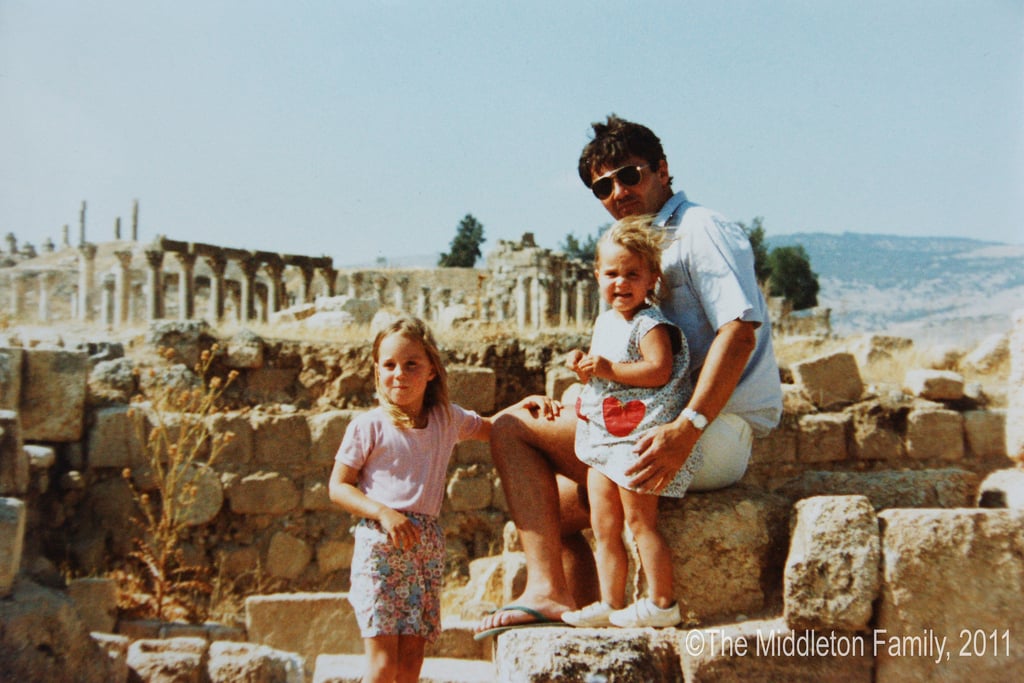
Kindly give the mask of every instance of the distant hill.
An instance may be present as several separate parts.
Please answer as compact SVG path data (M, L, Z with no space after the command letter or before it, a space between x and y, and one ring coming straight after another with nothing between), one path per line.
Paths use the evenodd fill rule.
M843 335L864 332L886 332L924 340L971 344L992 333L1010 330L1012 311L1024 306L1024 245L1011 245L961 238L927 238L869 234L796 233L765 238L770 248L801 244L807 252L820 283L819 304L831 308L834 332Z

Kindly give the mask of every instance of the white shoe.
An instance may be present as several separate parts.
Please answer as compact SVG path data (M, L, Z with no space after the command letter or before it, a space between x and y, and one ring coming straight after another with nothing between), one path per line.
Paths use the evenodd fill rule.
M609 619L609 615L615 611L613 607L603 602L595 602L578 610L565 613L562 615L562 619L565 623L575 627L589 628L600 627L606 627L610 625Z
M652 627L659 628L677 626L681 621L681 617L678 602L667 608L660 608L649 598L644 598L623 609L612 612L608 617L610 623L616 626L627 628L633 628Z

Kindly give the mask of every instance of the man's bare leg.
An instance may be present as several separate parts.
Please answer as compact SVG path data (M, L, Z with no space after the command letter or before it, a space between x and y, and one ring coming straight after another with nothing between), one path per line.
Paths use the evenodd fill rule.
M557 417L549 418L523 410L500 415L495 422L491 435L491 452L502 482L512 518L518 529L527 564L527 581L525 589L515 603L529 607L552 619L559 619L564 612L578 607L576 595L596 594L596 572L589 546L580 532L589 522L585 496L586 466L575 457L574 446L576 417L571 410L563 410ZM529 622L534 618L520 611L500 611L483 619L478 630Z

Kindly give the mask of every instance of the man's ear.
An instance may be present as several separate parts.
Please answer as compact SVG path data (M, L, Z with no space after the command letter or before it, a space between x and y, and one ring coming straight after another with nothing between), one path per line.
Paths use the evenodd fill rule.
M669 187L670 183L670 176L667 159L662 159L655 173L661 183L665 187Z

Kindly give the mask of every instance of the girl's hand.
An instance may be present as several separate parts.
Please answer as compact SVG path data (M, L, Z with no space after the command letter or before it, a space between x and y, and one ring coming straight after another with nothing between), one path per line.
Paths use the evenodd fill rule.
M388 507L380 516L379 520L382 526L395 546L402 550L409 549L419 542L420 534L419 529L403 514Z
M582 382L588 381L590 377L607 377L610 373L611 364L609 360L599 355L587 354L581 357L577 362L575 369Z

